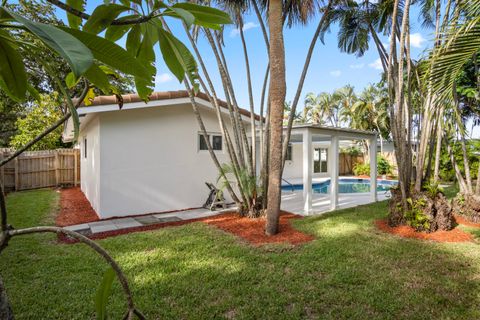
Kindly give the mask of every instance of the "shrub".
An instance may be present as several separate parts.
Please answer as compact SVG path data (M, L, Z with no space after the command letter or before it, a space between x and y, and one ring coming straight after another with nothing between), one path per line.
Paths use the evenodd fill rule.
M382 156L379 156L377 159L377 168L378 174L383 175L391 174L393 169L392 166L387 159Z
M429 218L425 214L422 209L427 205L425 199L421 198L415 200L411 198L408 198L407 201L411 208L405 212L405 217L407 224L418 230L429 230L430 226Z
M367 163L356 163L353 168L353 171L354 175L358 176L361 175L370 175L370 165Z

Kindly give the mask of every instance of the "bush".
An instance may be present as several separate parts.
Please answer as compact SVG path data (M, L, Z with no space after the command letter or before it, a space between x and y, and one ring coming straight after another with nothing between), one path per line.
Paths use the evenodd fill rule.
M393 167L383 156L379 156L378 158L377 156L377 173L380 175L384 175L391 174L392 172ZM358 163L354 165L353 170L354 175L370 175L370 164L368 163Z
M356 163L353 168L353 171L354 175L358 176L361 175L370 175L370 165L367 163Z
M388 161L387 159L382 156L379 156L377 159L377 170L378 174L383 175L387 175L392 173L392 166Z

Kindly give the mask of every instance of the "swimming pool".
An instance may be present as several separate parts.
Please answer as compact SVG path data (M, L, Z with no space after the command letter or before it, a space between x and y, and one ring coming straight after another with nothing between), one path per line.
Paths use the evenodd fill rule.
M370 191L370 179L354 178L339 178L339 193L365 193ZM312 188L314 193L319 193L326 194L330 192L330 180L326 180L326 181L318 183L313 183ZM388 191L392 186L396 186L399 182L395 180L377 180L377 191ZM282 191L290 191L303 190L303 184L295 184L291 185L282 185Z

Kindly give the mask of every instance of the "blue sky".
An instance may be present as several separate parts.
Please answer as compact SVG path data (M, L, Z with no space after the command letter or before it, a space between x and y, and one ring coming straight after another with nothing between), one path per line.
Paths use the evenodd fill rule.
M353 55L340 52L337 46L337 26L332 26L330 31L325 37L325 43L318 42L311 63L302 94L302 100L307 92L316 92L330 91L350 83L358 93L368 84L379 81L381 72L377 53L372 42L370 50L362 57L358 58ZM305 26L299 25L285 31L286 68L287 72L287 101L291 101L296 90L300 74L309 44L318 22L319 16ZM258 112L260 95L267 59L267 54L262 34L257 20L254 15L250 15L245 18L245 35L249 52L255 100L255 108ZM232 26L227 26L224 34L225 44L224 50L239 104L248 109L248 98L244 58L238 31ZM414 58L419 57L431 44L432 30L422 28L417 21L418 9L414 7L411 14L412 20L412 54ZM157 46L157 73L155 90L159 91L184 89L183 84L179 83L169 71L161 59L159 48ZM213 79L219 97L224 97L222 88L214 57L209 46L204 38L200 36L198 44L210 74ZM174 34L187 45L188 41L180 24L170 19L169 23ZM88 1L87 11L91 12L102 1ZM58 10L58 16L65 20L64 11ZM382 42L388 43L388 36L382 36ZM125 39L121 39L118 44L123 45ZM302 109L302 101L298 107Z
M319 93L325 91L329 92L348 84L353 85L356 92L361 92L364 87L380 80L381 70L377 52L372 40L369 50L361 57L340 52L337 45L337 26L333 25L330 30L325 36L324 43L318 42L312 59L299 104L298 109L303 109L303 97L309 92ZM320 17L316 17L306 26L298 25L284 31L285 42L287 81L287 101L291 101L295 93L309 44ZM244 30L249 52L255 103L255 111L259 111L260 96L267 59L267 54L262 34L256 16L252 14L246 17ZM238 102L243 108L249 108L244 58L240 38L234 26L227 26L224 35L225 44L224 51L234 86ZM414 6L411 11L411 52L414 59L421 57L432 46L433 30L423 28L418 20L419 12L418 8ZM155 87L155 91L184 90L184 86L171 74L161 58L158 46L155 50L157 54L157 73ZM198 45L220 98L224 98L223 89L217 69L215 59L208 44L201 35L198 41ZM182 26L173 19L169 19L169 23L173 33L181 40L190 47ZM86 7L87 12L92 12L96 6L104 2L89 0ZM471 133L471 137L480 138L480 128L476 127ZM61 10L57 10L58 16L66 21L65 13ZM388 36L381 35L381 39L384 44L388 44ZM120 39L119 44L124 46L124 39ZM472 124L467 124L467 129L469 132Z

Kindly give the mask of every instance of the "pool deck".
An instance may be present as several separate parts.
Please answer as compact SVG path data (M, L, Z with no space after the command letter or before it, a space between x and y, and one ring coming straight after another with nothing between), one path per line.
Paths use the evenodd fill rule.
M292 191L286 190L282 192L282 199L281 206L282 210L301 215L313 215L326 213L331 211L330 206L330 194L313 193L312 206L312 211L307 214L304 210L303 190L298 190ZM370 193L358 193L344 194L340 193L338 197L338 209L342 209L372 203L372 201ZM378 201L389 199L390 192L386 191L378 191L377 194ZM326 181L330 179L329 177L323 177L321 178L313 178L313 183L318 183ZM302 178L298 178L296 179L287 179L287 181L293 184L302 184ZM356 178L351 176L340 177L340 179L345 178Z

